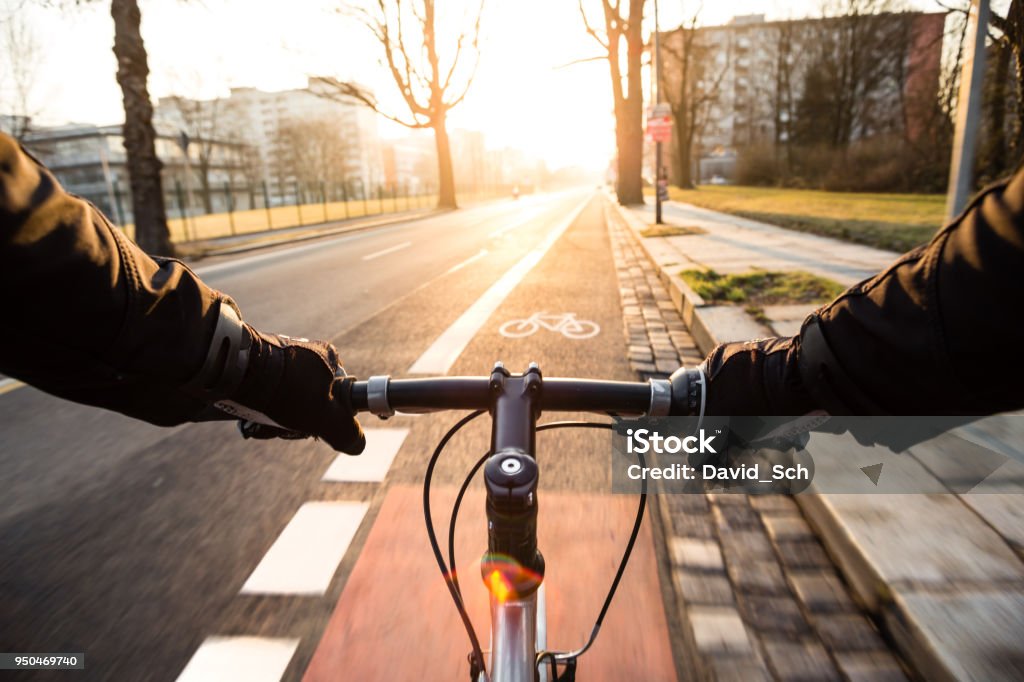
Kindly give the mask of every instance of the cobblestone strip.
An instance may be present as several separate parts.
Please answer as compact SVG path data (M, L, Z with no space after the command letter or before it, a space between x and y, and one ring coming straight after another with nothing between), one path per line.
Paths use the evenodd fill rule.
M708 678L718 680L906 680L904 666L850 597L850 592L793 500L785 495L694 494L688 495L659 495L657 502L666 530L677 608L682 609L682 622L692 630L688 637L699 670ZM681 364L698 364L702 358L656 272L615 209L606 204L606 217L618 276L630 362L641 378L665 377Z

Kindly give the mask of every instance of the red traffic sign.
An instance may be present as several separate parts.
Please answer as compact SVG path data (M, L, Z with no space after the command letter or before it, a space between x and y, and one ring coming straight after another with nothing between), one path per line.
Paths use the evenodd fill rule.
M648 118L647 125L647 134L650 139L655 142L667 142L671 140L673 119L667 115L663 117L654 117Z

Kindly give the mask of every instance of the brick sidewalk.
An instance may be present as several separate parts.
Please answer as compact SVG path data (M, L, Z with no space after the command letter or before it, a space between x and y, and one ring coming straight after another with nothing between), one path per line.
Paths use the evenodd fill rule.
M791 497L779 495L697 494L691 495L659 495L654 508L663 518L675 592L666 602L678 609L689 650L678 655L693 660L704 677L719 680L905 680L904 666L858 605ZM702 358L655 269L617 213L606 205L606 216L618 275L630 361L641 378L665 377L681 364L698 364Z

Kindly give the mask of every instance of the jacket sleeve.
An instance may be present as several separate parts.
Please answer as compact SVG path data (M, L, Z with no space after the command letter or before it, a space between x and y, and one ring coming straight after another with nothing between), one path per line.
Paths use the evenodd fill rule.
M164 426L186 421L206 406L204 401L181 389L201 368L211 341L221 300L233 305L225 296L207 286L179 260L148 257L118 230L93 205L64 191L54 177L10 138L0 134L0 286L3 290L1 309L4 329L0 337L0 371L55 395L78 402L99 406Z
M955 220L944 228L928 243L906 254L882 273L851 288L805 321L799 337L799 368L803 383L817 405L834 414L955 415L983 415L1024 407L1024 170L1020 170L1010 181L987 189Z

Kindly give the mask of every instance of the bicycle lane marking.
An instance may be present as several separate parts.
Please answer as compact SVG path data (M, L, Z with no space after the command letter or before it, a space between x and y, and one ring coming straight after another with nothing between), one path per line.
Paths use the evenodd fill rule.
M439 336L429 348L409 367L408 374L442 375L447 373L469 343L487 320L522 280L544 256L559 238L575 221L586 206L595 198L589 194L580 204L570 211L569 215L551 231L541 243L513 266Z

